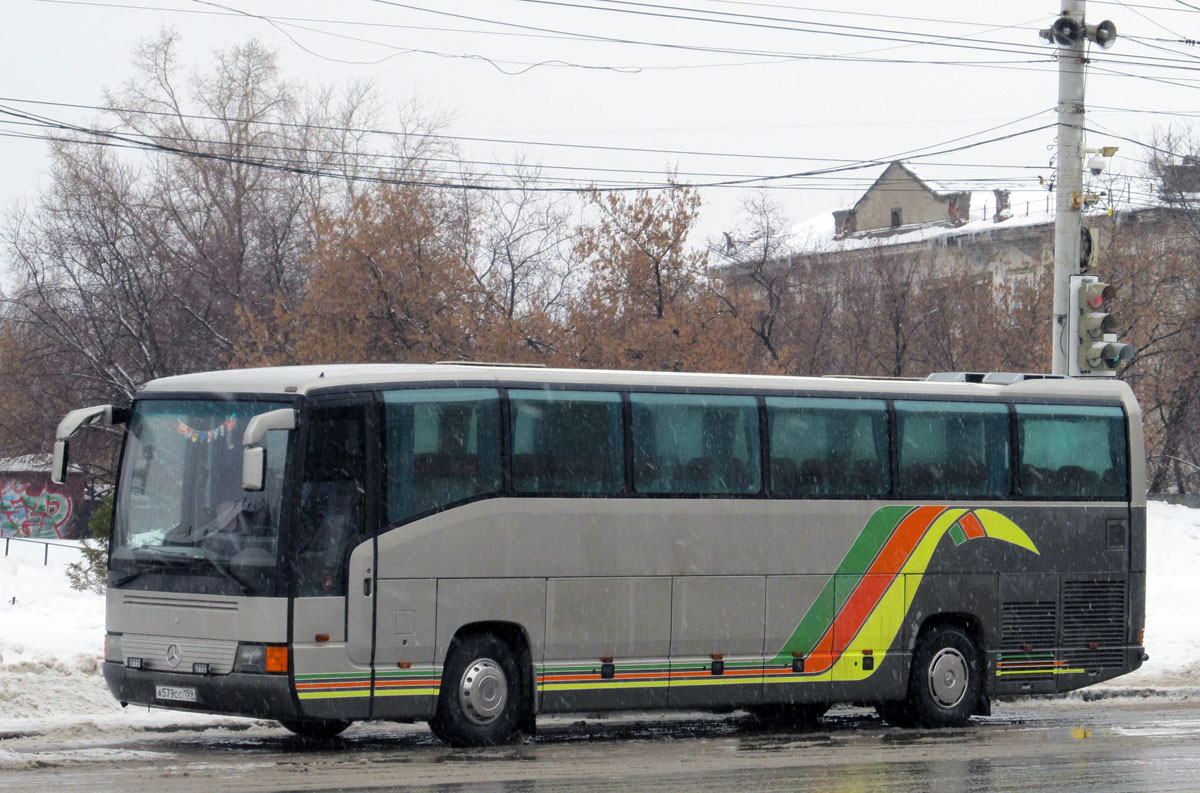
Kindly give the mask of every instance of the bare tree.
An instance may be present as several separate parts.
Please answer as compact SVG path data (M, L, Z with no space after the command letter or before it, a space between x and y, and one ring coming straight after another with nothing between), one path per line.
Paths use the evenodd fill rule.
M376 173L385 162L388 175L415 175L441 148L422 136L424 121L408 119L414 132L372 140L377 103L368 85L306 92L282 77L273 53L254 40L217 52L208 68L188 70L179 63L176 35L167 32L137 47L131 80L105 96L108 109L93 126L101 132L51 144L52 182L31 207L14 209L0 235L6 266L16 286L0 305L7 332L20 340L21 362L6 371L25 372L68 402L126 400L149 378L229 365L247 321L264 321L299 300L306 290L319 212L345 210L359 192L347 178ZM140 155L96 142L141 146Z
M735 229L709 242L709 255L714 262L715 288L718 296L733 316L741 320L761 344L769 359L768 368L779 370L784 366L785 311L795 303L795 294L806 269L807 258L795 255L787 221L780 207L762 192L755 192L744 200L741 221Z

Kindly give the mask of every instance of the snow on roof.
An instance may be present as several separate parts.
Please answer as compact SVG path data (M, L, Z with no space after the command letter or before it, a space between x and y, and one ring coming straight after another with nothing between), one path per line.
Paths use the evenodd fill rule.
M904 167L933 190L942 194L965 192L970 194L969 221L961 225L953 225L947 222L911 225L892 228L866 230L841 238L837 237L832 211L797 223L791 229L796 252L842 252L876 247L924 242L933 239L976 235L990 231L1053 224L1055 215L1053 194L1042 190L1032 191L1029 184L1010 182L997 182L982 190L977 182L927 179L906 162ZM1100 194L1102 203L1091 210L1091 214L1106 213L1111 206L1122 212L1142 210L1165 206L1153 181L1145 176L1125 175L1106 177L1085 184L1085 191ZM1008 217L995 222L996 198L994 190L1010 190Z
M791 231L798 250L809 252L833 252L859 250L880 246L897 245L921 242L937 238L975 235L992 230L1053 224L1055 213L1043 211L1010 217L998 222L993 221L994 203L985 217L980 217L960 226L953 226L945 224L915 224L897 229L874 230L843 238L836 238L832 213L827 213L796 224ZM972 198L972 218L979 214Z
M0 458L0 474L51 474L52 462L52 454L36 454L34 455L26 455L7 458ZM69 467L69 473L82 473L82 468L72 463Z
M8 458L0 458L0 472L7 473L50 473L53 456L47 454L27 455Z

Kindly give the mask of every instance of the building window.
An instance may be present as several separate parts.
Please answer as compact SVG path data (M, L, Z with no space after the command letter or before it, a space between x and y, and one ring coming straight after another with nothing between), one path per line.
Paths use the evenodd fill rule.
M891 228L899 228L902 224L902 210L899 208L893 208L891 211Z

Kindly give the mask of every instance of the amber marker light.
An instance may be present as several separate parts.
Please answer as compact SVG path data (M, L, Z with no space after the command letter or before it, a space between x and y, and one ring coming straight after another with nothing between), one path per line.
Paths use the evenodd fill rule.
M288 646L266 646L266 652L265 671L268 673L287 673L288 669Z

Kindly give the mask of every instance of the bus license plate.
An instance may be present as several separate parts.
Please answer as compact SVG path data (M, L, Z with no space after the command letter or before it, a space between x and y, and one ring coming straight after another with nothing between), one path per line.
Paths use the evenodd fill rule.
M197 702L197 690L193 688L166 686L156 686L156 698L161 700L191 702Z

